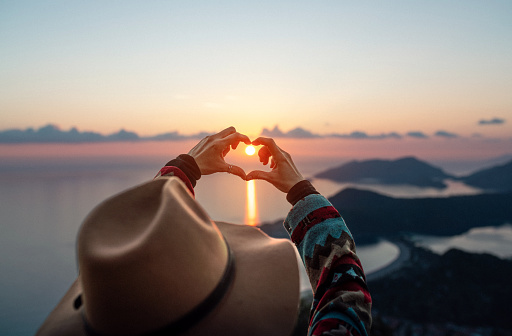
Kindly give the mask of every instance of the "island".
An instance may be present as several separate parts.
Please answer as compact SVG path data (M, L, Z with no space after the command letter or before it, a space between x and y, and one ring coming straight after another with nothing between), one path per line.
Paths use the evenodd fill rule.
M314 176L316 178L321 178L344 183L350 182L355 183L368 183L390 185L411 185L421 187L429 187L441 189L446 188L445 179L453 179L454 177L446 173L441 169L419 160L413 157L405 157L395 160L387 160L377 159L361 161L352 161L337 167L319 173Z

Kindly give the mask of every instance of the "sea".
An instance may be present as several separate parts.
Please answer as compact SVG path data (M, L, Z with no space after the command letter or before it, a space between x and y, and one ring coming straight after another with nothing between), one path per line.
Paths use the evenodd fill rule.
M77 158L66 156L49 160L25 158L8 159L0 162L0 335L24 336L33 335L76 277L78 273L76 262L75 240L82 221L92 208L104 199L132 186L151 180L166 160L159 157L137 160L133 158ZM264 181L247 182L225 172L201 177L196 188L196 198L212 219L247 225L274 222L285 218L291 207L283 194ZM509 222L499 227L476 228L460 236L447 238L420 236L416 237L418 243L431 248L438 253L442 253L452 246L472 251L492 253L504 258L512 257L512 227ZM322 194L329 197L347 187L363 188L398 197L441 197L464 194L476 194L482 192L457 182L449 182L448 188L441 190L399 186L341 184L313 178L314 174L337 162L300 161L300 168ZM398 256L400 250L390 241L382 240L374 244L357 246L357 251L367 274L391 264ZM301 288L306 291L309 287L303 268L301 278ZM349 227L358 223L347 223Z

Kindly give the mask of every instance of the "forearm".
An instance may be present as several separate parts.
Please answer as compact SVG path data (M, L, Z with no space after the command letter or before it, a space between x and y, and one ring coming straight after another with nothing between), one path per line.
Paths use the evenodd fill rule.
M201 173L194 159L190 156L186 154L181 154L177 158L170 161L162 168L160 170L155 177L156 178L163 176L175 176L179 178L184 182L191 193L194 194L194 188L196 184L196 181L200 179Z
M286 219L284 224L298 250L310 279L314 294L314 300L310 324L310 333L314 335L339 328L344 328L354 334L366 334L369 330L371 323L371 298L365 282L365 276L360 262L355 252L355 245L350 232L337 210L323 196L310 192L306 196L297 201Z

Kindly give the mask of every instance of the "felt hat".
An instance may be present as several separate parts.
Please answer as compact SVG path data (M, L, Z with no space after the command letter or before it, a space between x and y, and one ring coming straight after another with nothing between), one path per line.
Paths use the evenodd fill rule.
M179 335L290 335L295 324L299 302L299 279L297 261L293 245L289 241L271 238L256 228L213 221L190 193L181 180L175 177L163 177L123 192L101 203L86 218L78 235L77 246L79 276L40 328L37 335Z

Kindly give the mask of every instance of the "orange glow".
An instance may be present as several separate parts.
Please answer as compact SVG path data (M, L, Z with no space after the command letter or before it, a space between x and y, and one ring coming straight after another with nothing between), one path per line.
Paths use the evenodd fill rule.
M254 146L250 145L245 148L245 153L250 156L254 155L256 151Z
M258 215L257 205L256 198L256 194L255 181L251 180L247 182L247 187L246 206L246 210L245 221L246 225L254 226L257 225L259 220Z
M303 169L302 163L308 161L331 161L332 167L345 161L357 159L385 158L397 158L403 156L415 156L423 160L452 160L469 159L474 160L487 159L509 154L512 142L512 138L501 140L496 139L492 141L486 138L460 138L451 139L409 139L411 138L376 140L342 139L330 138L304 139L276 138L277 144L291 155L299 169ZM32 159L52 161L59 158L74 160L78 158L96 158L111 161L118 158L126 158L130 162L142 162L147 161L149 157L156 159L156 165L162 164L179 155L187 152L197 144L197 139L181 141L106 142L75 144L50 143L46 144L0 144L0 163L4 163L8 159ZM249 157L245 152L244 146L239 146L237 150L231 151L226 158L226 162L240 166L247 172L263 168L257 158ZM325 169L325 163L319 165L317 170Z

